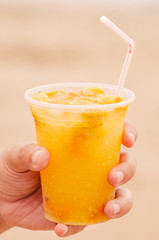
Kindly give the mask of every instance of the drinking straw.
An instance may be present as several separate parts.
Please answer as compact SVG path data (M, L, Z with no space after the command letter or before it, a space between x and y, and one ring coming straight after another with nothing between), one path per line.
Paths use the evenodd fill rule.
M127 74L131 61L134 52L135 46L135 42L126 34L113 23L106 17L104 16L103 15L100 19L101 22L103 23L113 31L119 36L126 42L128 43L129 47L128 46L128 51L123 65L119 80L117 85L117 89L115 93L115 97L119 96L119 94L124 85Z

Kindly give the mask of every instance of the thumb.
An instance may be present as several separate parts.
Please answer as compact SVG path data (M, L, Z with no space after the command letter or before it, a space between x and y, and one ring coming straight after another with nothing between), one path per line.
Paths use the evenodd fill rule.
M49 152L45 149L34 144L19 144L12 147L0 155L0 196L8 200L13 201L23 198L33 193L40 186L39 171L43 169L48 165L49 159Z
M49 153L46 149L36 145L37 144L33 144L23 143L24 144L19 144L10 148L9 150L5 151L2 155L2 159L7 167L13 171L16 172L25 172L29 170L34 171L39 171L47 167L49 160Z

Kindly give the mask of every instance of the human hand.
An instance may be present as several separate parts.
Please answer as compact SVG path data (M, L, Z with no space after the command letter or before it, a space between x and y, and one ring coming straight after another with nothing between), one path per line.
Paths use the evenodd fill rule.
M10 228L15 226L33 230L55 230L57 235L61 236L67 233L67 236L74 234L84 229L84 226L66 226L61 224L57 224L48 220L44 218L44 213L42 201L42 196L40 182L40 178L39 171L47 167L49 160L49 152L45 149L35 144L18 144L5 151L0 154L0 233Z
M47 150L34 144L19 144L0 154L0 223L2 223L4 230L14 226L35 230L54 230L58 236L68 236L76 233L84 229L84 226L66 226L62 224L57 224L49 221L44 218L44 212L42 202L39 171L43 169L48 165L49 159L49 154ZM116 199L108 202L105 207L104 212L110 218L121 217L129 211L132 205L132 197L130 191L123 189L117 189L116 195ZM112 185L119 186L119 176L116 175L118 171L124 173L124 178L121 182L121 184L126 182L134 175L135 169L135 158L129 153L121 154L120 163L116 168L112 169L109 175L109 180ZM124 128L123 139L123 144L128 147L131 147L135 141L137 134L135 127L130 122L126 121ZM120 212L114 215L114 205L115 203L115 211L120 208ZM134 134L134 140L132 139L131 132Z
M106 203L104 210L105 213L107 217L111 219L118 218L124 215L129 212L129 211L132 207L133 202L132 198L132 194L130 190L124 188L120 188L118 187L127 182L134 176L136 168L136 161L134 155L130 152L124 152L120 154L120 156L119 165L111 170L108 177L110 184L111 184L116 187L116 192L115 199L110 201ZM134 144L137 138L137 131L130 121L126 120L124 126L123 136L122 141L123 145L129 148L131 148Z

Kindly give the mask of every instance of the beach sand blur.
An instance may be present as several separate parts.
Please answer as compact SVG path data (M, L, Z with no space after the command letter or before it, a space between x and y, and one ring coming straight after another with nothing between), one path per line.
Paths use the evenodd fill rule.
M159 187L159 176L158 172L159 166L158 156L159 114L158 110L159 96L158 92L159 86L159 33L157 30L157 22L159 22L159 14L158 9L154 5L139 7L132 7L130 11L125 5L119 8L112 8L100 6L95 8L66 8L55 4L50 7L11 7L0 4L0 104L1 108L0 127L0 146L1 150L15 143L25 141L35 141L34 123L28 106L23 99L24 90L38 85L59 82L86 82L117 83L123 62L126 54L127 48L126 44L118 38L99 21L99 17L104 14L117 24L123 30L135 40L136 44L135 54L127 77L125 87L129 88L136 93L136 101L131 107L128 116L136 125L139 131L139 137L134 150L138 163L136 175L130 183L125 185L132 190L134 197L134 207L128 215L120 219L110 221L106 223L88 227L81 233L75 236L69 237L66 239L94 240L98 239L103 240L107 239L112 240L116 239L121 240L147 240L151 239L155 240L159 239L159 230L158 226L159 218L159 193L156 191ZM48 239L59 239L52 231L48 232L36 232L18 228L14 228L6 232L1 236L1 240L37 239L39 240Z

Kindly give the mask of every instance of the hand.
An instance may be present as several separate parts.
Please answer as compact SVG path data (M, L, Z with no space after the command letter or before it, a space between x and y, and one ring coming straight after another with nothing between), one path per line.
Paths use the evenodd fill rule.
M39 171L43 169L48 165L49 159L49 154L47 150L34 144L19 144L0 154L0 223L3 231L14 226L35 230L54 230L58 236L68 236L76 233L84 229L84 226L66 226L62 224L57 224L49 221L44 218L44 212L42 203L42 199L40 183ZM135 169L135 158L129 153L121 153L120 164L116 168L112 169L109 175L109 180L112 185L117 186L126 182L134 175ZM104 210L106 215L110 218L120 217L121 216L128 212L132 205L132 198L131 193L127 190L121 189L117 189L116 195L116 199L108 202L106 205ZM137 134L136 130L130 122L126 121L123 136L123 144L128 147L131 147L135 141ZM119 183L122 175L122 171L124 175L124 179ZM114 211L120 210L119 213L114 214ZM132 137L130 133L133 133L134 139ZM118 176L117 172L121 172Z
M33 230L54 230L60 236L61 236L67 233L67 236L74 234L84 229L84 226L66 226L61 224L57 224L48 220L44 218L44 213L42 201L42 196L40 182L40 178L39 171L47 167L49 160L49 152L45 149L35 144L19 144L15 146L0 154L0 233L10 228L15 226Z
M111 170L109 174L109 181L113 186L118 187L123 184L129 181L133 176L135 172L136 166L136 162L135 158L133 154L129 152L125 152L120 154L120 158L119 165ZM129 212L129 211L132 207L133 200L132 199L132 193L127 189L121 188L117 188L116 191L116 195L115 199L108 202L105 206L104 211L107 217L111 219L118 218L124 215ZM130 121L126 120L124 126L123 137L122 141L125 146L129 148L133 146L137 138L137 131Z

